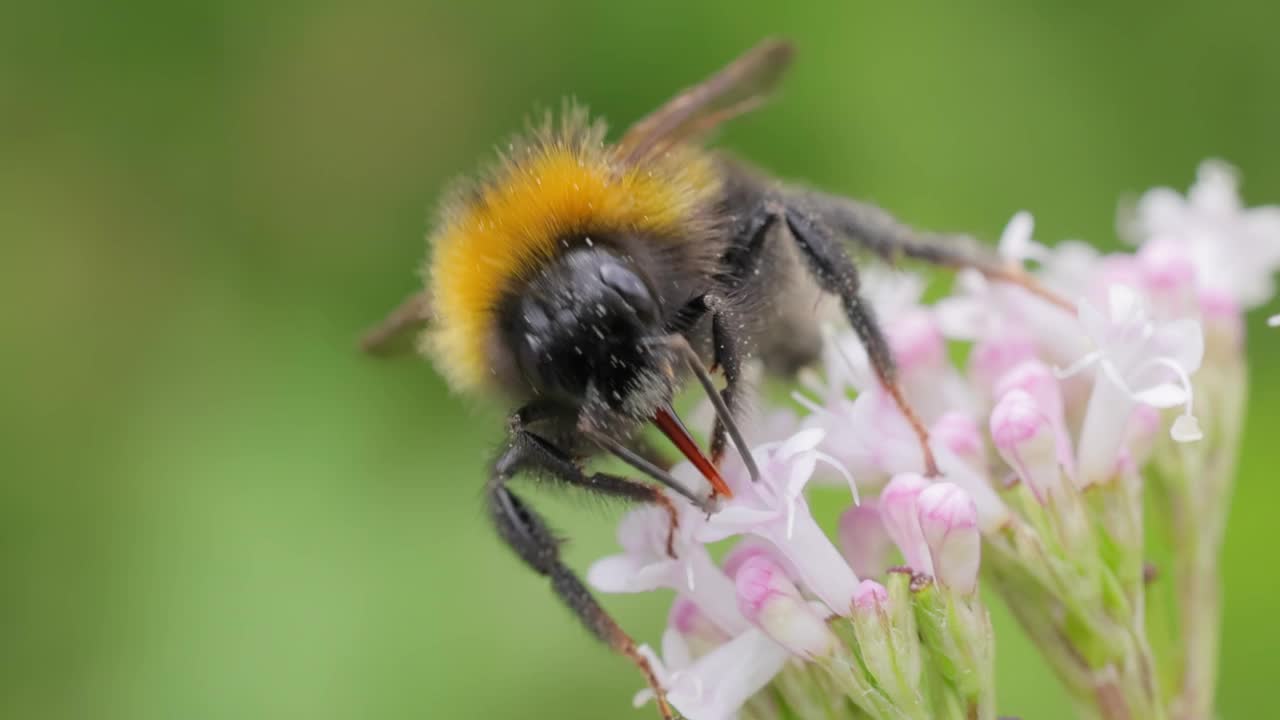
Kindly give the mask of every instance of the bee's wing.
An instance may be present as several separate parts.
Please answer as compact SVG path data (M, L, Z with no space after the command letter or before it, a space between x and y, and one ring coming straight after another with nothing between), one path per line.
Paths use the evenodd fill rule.
M709 131L720 123L754 109L766 98L789 65L794 53L790 42L773 39L766 39L702 82L682 91L658 109L632 125L614 148L625 161L633 162Z

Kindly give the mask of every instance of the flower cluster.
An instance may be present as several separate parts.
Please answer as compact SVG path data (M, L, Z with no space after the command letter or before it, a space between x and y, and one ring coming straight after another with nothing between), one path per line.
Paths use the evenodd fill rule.
M1207 161L1187 195L1160 188L1144 194L1121 223L1133 252L1103 254L1077 241L1045 246L1033 240L1033 218L1021 212L1007 225L998 249L1007 263L1076 305L1074 314L1016 285L993 282L970 270L961 273L950 296L926 306L918 279L894 275L877 283L874 300L887 328L907 397L927 425L940 476L926 477L924 454L905 417L867 370L867 358L850 332L829 332L822 373L804 377L796 401L806 414L778 410L748 430L761 480L752 484L741 461L729 456L722 471L735 496L709 517L688 506L671 538L670 517L657 509L635 509L618 527L623 553L600 560L589 570L589 583L604 592L674 591L674 600L659 654L645 648L671 704L690 720L810 718L995 718L994 637L978 584L985 584L1008 606L1087 717L1109 720L1212 717L1219 621L1219 557L1243 415L1245 380L1243 311L1269 301L1280 260L1280 207L1243 208L1231 168ZM810 511L809 491L820 484L847 487L853 499L829 534ZM1146 543L1148 523L1165 531L1174 567L1151 572ZM1171 582L1177 607L1164 609L1171 637L1157 637L1151 582ZM672 472L693 484L698 473L683 465Z

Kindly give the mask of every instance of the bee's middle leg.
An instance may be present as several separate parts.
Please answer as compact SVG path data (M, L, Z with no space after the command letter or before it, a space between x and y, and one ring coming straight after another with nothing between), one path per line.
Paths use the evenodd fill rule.
M763 216L771 215L783 222L800 251L811 274L823 290L838 297L847 318L866 351L877 378L905 417L919 439L927 475L934 476L939 474L929 441L928 431L906 398L898 376L896 364L888 342L872 308L861 295L861 284L856 265L827 225L800 208L788 206L778 199L763 202L758 212ZM771 223L761 220L756 223L764 228Z

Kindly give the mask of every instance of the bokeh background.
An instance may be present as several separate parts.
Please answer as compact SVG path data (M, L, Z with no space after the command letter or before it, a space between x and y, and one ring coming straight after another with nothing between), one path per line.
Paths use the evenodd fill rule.
M1220 155L1242 168L1248 201L1280 202L1280 55L1274 50L1280 4L1229 0L1214 3L1016 2L935 3L693 3L183 2L10 3L0 14L0 693L0 716L11 718L648 718L628 706L638 680L626 664L595 645L491 536L480 508L481 469L499 435L500 410L452 396L423 361L372 361L353 351L356 332L412 289L433 200L452 176L469 171L532 109L573 93L621 125L769 33L794 37L802 54L777 103L731 127L718 141L782 174L878 201L915 223L995 235L1016 209L1035 210L1040 237L1113 244L1116 200L1156 184L1186 187L1200 158ZM1221 706L1226 717L1269 717L1280 628L1275 619L1280 331L1268 333L1258 312L1249 319L1255 386L1226 564L1227 598ZM1003 615L999 662L1002 711L1035 720L1069 718L1062 694ZM577 539L568 554L579 569L610 548L617 511L555 497L544 502L557 525ZM609 603L642 638L657 639L666 607L658 597L611 599Z

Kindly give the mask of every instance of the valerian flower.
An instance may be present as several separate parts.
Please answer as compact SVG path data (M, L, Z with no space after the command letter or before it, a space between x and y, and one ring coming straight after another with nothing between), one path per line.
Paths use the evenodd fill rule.
M775 720L792 717L898 719L997 718L993 634L984 596L1005 602L1085 717L1103 720L1212 717L1222 580L1218 564L1243 415L1246 373L1244 312L1270 300L1280 259L1280 207L1245 208L1237 196L1234 171L1209 161L1186 196L1162 188L1144 194L1125 224L1136 251L1104 254L1077 240L1048 245L1034 238L1031 213L1014 214L999 238L998 256L1075 305L1075 314L1018 285L994 282L970 270L959 273L951 294L930 305L918 276L869 272L868 299L880 312L908 401L927 428L938 476L927 477L922 444L896 403L878 384L855 333L828 325L819 368L804 371L794 407L766 408L742 425L761 478L753 483L736 452L727 453L720 470L735 493L709 515L683 505L675 521L661 508L629 512L617 530L622 552L593 564L588 580L603 592L670 592L673 597L660 657L643 647L671 704L688 720ZM1161 611L1147 596L1148 523L1178 528L1167 541L1176 598L1166 616L1148 626L1148 614ZM849 498L830 537L809 508L812 488L833 483ZM697 480L687 463L671 470L678 480ZM1148 635L1168 626L1175 636L1156 644ZM709 544L733 542L725 553Z

